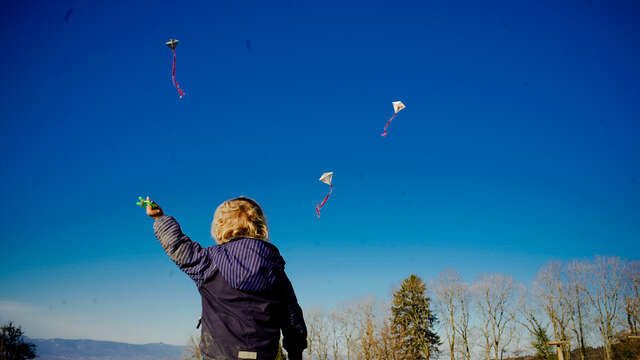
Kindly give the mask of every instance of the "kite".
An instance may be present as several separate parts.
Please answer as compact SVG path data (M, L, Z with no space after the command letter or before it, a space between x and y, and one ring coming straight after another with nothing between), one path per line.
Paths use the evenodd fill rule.
M172 75L172 79L177 90L179 94L179 98L181 99L183 97L184 93L180 88L176 80L175 75L175 70L176 54L175 49L178 44L179 40L171 39L165 43L167 46L172 49L173 53L173 62Z
M149 200L144 200L140 195L139 197L139 202L136 203L136 205L138 205L144 208L146 208L147 205L149 205L153 208L157 208L157 205L151 201Z
M400 111L405 108L405 105L400 101L396 101L392 102L394 108L394 112L393 116L389 119L384 128L384 132L380 135L384 137L387 135L387 129L389 125L394 118L397 114Z
M323 201L320 204L316 205L316 210L318 218L320 218L320 210L324 205L328 199L332 192L332 180L333 172L326 172L322 174L322 176L318 180L330 186L330 190Z

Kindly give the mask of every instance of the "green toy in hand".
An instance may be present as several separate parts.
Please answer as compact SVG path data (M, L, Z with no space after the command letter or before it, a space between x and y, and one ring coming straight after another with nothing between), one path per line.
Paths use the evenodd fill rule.
M136 205L138 205L144 208L146 208L147 205L149 205L153 208L157 208L157 205L151 201L149 200L144 200L140 195L139 197L139 202L136 203Z

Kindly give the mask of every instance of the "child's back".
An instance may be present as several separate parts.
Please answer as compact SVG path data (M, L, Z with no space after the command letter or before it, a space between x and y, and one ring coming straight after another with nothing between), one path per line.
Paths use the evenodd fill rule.
M291 284L284 271L285 263L276 247L267 241L267 228L262 211L255 201L245 198L238 198L225 202L217 209L212 226L212 233L219 245L203 248L183 234L175 218L163 215L160 208L147 207L148 214L155 218L154 232L170 258L195 281L202 298L202 328L200 348L205 357L215 359L276 359L281 329L283 334L283 344L291 360L302 359L302 352L306 347L306 327Z

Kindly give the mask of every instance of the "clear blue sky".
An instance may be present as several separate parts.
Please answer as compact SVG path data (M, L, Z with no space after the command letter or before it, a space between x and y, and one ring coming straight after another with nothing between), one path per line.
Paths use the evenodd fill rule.
M0 110L1 187L0 320L17 320L31 337L89 338L121 341L183 343L192 332L201 307L195 285L170 262L153 236L152 222L135 203L137 195L149 195L181 222L185 232L203 245L212 245L208 227L217 204L238 194L258 199L267 213L273 243L279 247L302 306L320 304L329 307L342 300L367 295L388 297L391 287L413 272L428 281L447 268L458 269L468 281L485 272L503 272L527 283L547 260L582 258L600 254L638 260L640 254L639 47L638 8L629 1L512 2L344 1L185 1L65 1L12 1L0 14L1 65ZM163 43L171 37L178 39L176 77L187 95L179 101L170 79L171 52ZM317 220L314 209L329 188L317 180L324 171L334 171L334 192ZM379 137L396 99L408 105L390 125L388 138Z

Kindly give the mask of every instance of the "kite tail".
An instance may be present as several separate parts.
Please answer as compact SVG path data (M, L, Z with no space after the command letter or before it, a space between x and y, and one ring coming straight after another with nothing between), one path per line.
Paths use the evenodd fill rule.
M175 75L175 70L176 54L175 49L171 49L173 50L173 60L172 77L174 84L179 93L179 98L182 98L184 94L184 93L180 88L176 80Z
M316 205L316 210L318 218L320 218L320 210L324 205L328 199L332 192L332 185L330 185L330 191L326 196L325 198L320 204Z
M384 132L380 135L384 137L387 135L387 129L389 125L394 118L396 116L397 112L393 114L393 116L389 119L384 128Z

